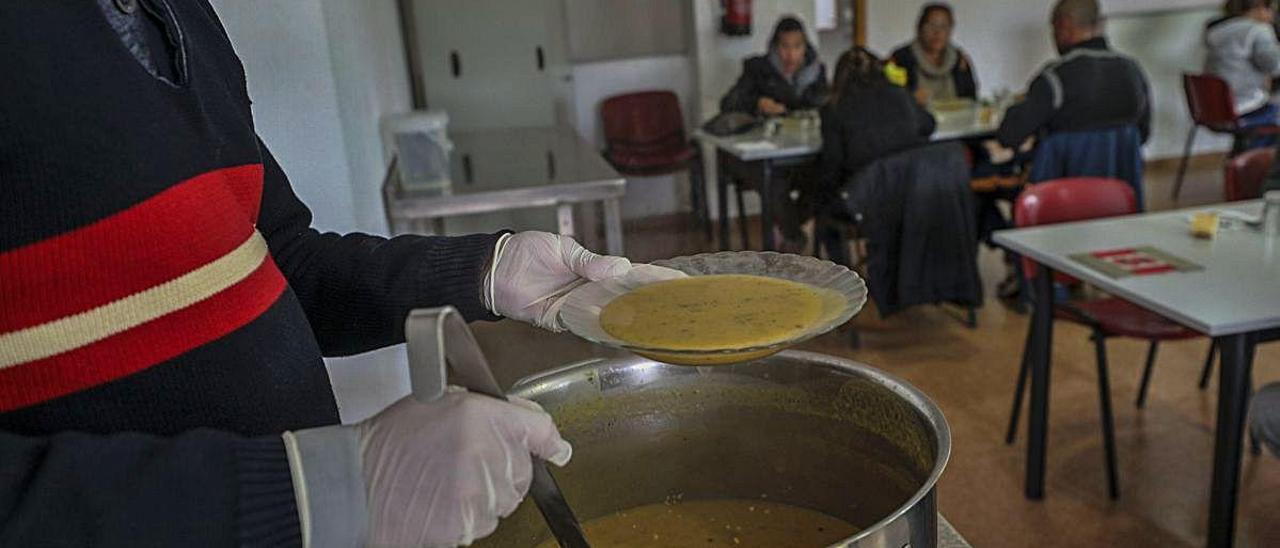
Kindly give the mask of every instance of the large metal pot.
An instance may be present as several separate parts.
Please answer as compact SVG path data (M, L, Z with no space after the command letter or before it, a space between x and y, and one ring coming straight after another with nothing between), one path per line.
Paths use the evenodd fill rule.
M511 392L543 404L576 450L571 464L554 473L580 520L586 520L681 495L683 499L758 498L813 509L852 523L862 530L837 545L864 547L933 547L938 542L935 485L950 455L950 432L942 413L928 397L910 385L869 366L817 353L790 351L759 360L735 365L696 368L668 365L637 357L583 362L523 380ZM535 507L527 502L480 545L487 546L532 546L550 536Z

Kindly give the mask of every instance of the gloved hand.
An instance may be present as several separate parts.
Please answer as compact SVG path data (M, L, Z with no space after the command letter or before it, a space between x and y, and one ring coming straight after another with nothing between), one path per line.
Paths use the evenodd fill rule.
M502 236L496 247L490 269L485 278L483 301L487 308L495 314L522 321L555 332L564 331L558 317L564 298L571 290L584 283L622 275L631 269L631 263L626 258L598 255L587 250L569 237L543 232L523 232Z
M533 402L516 398L506 402L451 387L441 399L424 405L409 396L371 418L353 426L324 427L285 434L305 539L313 546L345 545L350 529L363 530L358 524L349 523L353 513L367 518L367 534L351 545L377 546L464 546L495 531L499 519L512 513L526 494L531 480L531 453L561 467L569 461L573 449L560 436L549 415ZM367 500L367 505L354 510L348 495L353 489Z

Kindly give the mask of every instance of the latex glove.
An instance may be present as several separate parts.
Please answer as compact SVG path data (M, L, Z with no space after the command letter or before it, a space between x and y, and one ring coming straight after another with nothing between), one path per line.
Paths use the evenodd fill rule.
M619 276L630 270L631 264L626 258L598 255L587 250L571 238L543 232L523 232L503 236L497 244L491 266L483 285L486 289L483 299L487 308L495 314L522 321L555 332L565 330L559 320L559 313L565 296L573 289L584 283Z
M343 522L358 504L336 499L331 493L342 492L343 476L325 470L352 470L350 463L334 465L334 461L343 461L344 438L358 464L353 475L362 478L366 505L353 511L365 511L367 536L355 544L374 546L464 546L495 531L499 519L512 513L528 491L532 475L531 453L561 467L569 461L573 448L561 438L551 418L533 402L514 398L509 402L450 387L442 398L426 405L409 397L401 400L377 415L354 426L326 427L285 434L296 495L303 484L305 496L296 497L303 516L304 541L314 546L347 544L331 541L357 526Z

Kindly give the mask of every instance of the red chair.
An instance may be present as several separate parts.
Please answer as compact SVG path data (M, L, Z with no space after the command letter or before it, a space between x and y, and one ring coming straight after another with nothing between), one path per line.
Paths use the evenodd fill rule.
M1188 136L1178 170L1173 190L1174 201L1178 200L1195 136L1200 127L1204 127L1214 132L1233 135L1232 157L1244 151L1249 139L1253 137L1280 134L1280 126L1272 125L1256 126L1248 128L1241 127L1231 91L1227 83L1219 77L1205 74L1183 74L1184 89L1193 125Z
M1229 202L1262 198L1262 188L1270 171L1276 155L1276 150L1272 147L1267 147L1247 151L1228 159L1224 169L1224 200Z
M1092 330L1091 339L1094 343L1097 362L1098 383L1109 492L1111 499L1119 498L1114 428L1107 368L1105 341L1109 338L1124 337L1147 340L1150 344L1136 405L1143 406L1159 342L1197 337L1198 333L1152 312L1115 297L1088 301L1070 301L1057 303L1054 312L1055 318L1082 324ZM1138 210L1132 187L1119 179L1074 178L1049 181L1029 186L1017 199L1014 211L1015 224L1018 228L1131 214ZM1013 442L1030 367L1029 353L1024 351L1006 441ZM1036 276L1037 266L1032 260L1023 258L1024 277L1029 280ZM1027 343L1031 343L1031 333L1029 329Z
M641 176L663 175L685 170L689 170L692 203L696 218L703 225L708 239L711 231L699 149L687 139L684 118L676 95L669 91L646 91L609 97L602 103L601 112L606 148L605 157L621 174Z

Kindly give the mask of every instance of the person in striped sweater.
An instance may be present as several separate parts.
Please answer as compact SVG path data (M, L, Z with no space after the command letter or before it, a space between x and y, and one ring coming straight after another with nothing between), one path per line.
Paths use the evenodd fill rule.
M0 3L0 44L4 44L0 110L0 546L453 545L485 535L519 502L530 482L530 453L563 465L572 452L547 415L528 402L504 403L454 390L432 405L403 400L363 424L342 427L322 357L354 354L403 342L403 322L411 308L452 305L468 320L520 319L556 331L559 299L580 280L619 275L631 267L625 258L595 256L569 239L545 233L487 234L452 238L321 233L254 127L242 66L212 7L204 0L52 0Z

